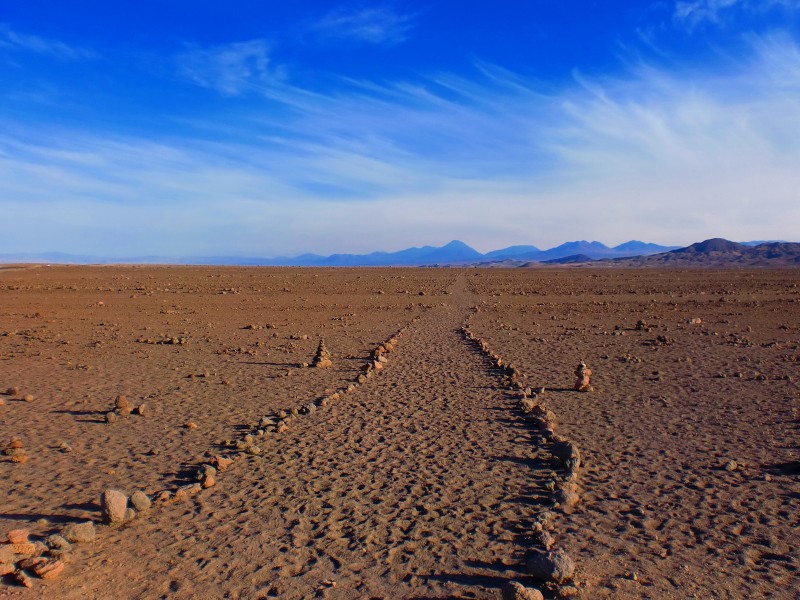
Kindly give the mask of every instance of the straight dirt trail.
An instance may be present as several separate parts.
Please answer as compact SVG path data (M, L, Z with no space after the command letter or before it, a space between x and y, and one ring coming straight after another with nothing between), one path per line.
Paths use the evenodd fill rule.
M219 478L219 484L190 501L169 506L124 528L105 534L98 545L71 568L69 575L48 590L64 597L107 597L111 590L126 597L333 598L496 598L503 581L520 575L525 530L543 508L535 502L547 473L526 425L485 357L465 340L459 329L477 297L467 291L465 277L460 277L442 305L432 309L409 328L384 369L338 401L293 421L289 430L262 443L263 454L240 460Z

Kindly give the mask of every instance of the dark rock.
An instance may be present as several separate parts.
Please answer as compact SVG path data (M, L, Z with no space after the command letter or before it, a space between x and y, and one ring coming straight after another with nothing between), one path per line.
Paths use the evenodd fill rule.
M502 588L502 596L503 600L543 600L543 596L541 592L534 588L528 588L517 582L513 581L509 581L504 584Z
M527 558L526 565L529 573L536 579L543 582L563 583L572 579L575 568L573 561L562 549L555 551L535 551Z

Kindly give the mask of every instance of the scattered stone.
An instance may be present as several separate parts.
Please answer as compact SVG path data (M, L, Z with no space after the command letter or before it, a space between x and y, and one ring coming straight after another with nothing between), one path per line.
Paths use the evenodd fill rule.
M21 569L31 569L37 565L41 563L45 563L48 559L44 557L38 556L27 558L22 560L17 563L17 567Z
M581 464L581 456L580 452L575 444L560 437L558 440L554 442L550 449L551 453L557 458L564 463L565 467L570 470L577 470Z
M138 512L143 512L148 511L153 504L147 494L140 490L136 490L131 496L130 502L134 509Z
M590 381L590 379L592 372L582 360L574 372L577 378L575 385L575 390L581 392L592 392L593 390Z
M136 517L137 513L135 509L128 507L130 508L126 508L124 515L124 521L127 522L134 520Z
M61 553L68 552L72 550L72 546L66 538L58 534L54 534L49 536L46 540L46 544L49 546L50 552L57 551Z
M144 404L140 404L133 409L133 413L139 416L145 416L146 412L146 405Z
M541 592L534 588L528 588L517 582L513 581L508 581L503 585L502 592L502 596L503 600L543 600L543 596Z
M198 425L196 423L192 422L188 422L185 424L185 428L192 430L197 429L198 427Z
M535 551L527 559L526 564L528 571L535 579L545 582L563 583L573 578L575 567L573 561L563 550L557 550L555 551Z
M214 486L216 482L214 476L210 474L205 474L201 480L201 484L202 488L206 489Z
M224 471L234 463L232 459L217 455L212 460L213 465L220 471Z
M208 477L213 477L217 472L215 468L209 464L202 465L198 470L197 475L197 480L201 482Z
M0 563L0 576L8 575L14 572L16 568L13 563Z
M40 541L36 541L35 543L34 541L35 550L35 554L38 556L42 555L48 552L49 548L48 547L44 542Z
M532 528L531 535L531 541L535 544L542 546L546 550L550 550L554 544L555 540L551 533L545 529L541 522L536 522Z
M15 561L15 555L10 545L0 545L0 565L5 564L13 564Z
M116 412L120 415L125 416L130 414L132 410L132 407L124 395L118 395L115 401L115 406Z
M249 446L245 449L245 453L252 455L259 455L263 452L262 451L260 447L254 444Z
M24 542L22 543L11 544L10 547L15 554L29 556L37 554L37 548L35 544L31 542Z
M29 542L29 538L30 532L26 529L16 529L8 532L7 537L9 543L13 544L24 543Z
M58 448L61 452L66 453L70 453L74 450L73 449L67 442L61 441L59 444Z
M556 501L562 506L570 508L575 506L580 502L579 488L576 483L569 482L565 482L558 485L554 496Z
M12 452L11 458L12 462L19 464L23 464L27 463L29 459L27 455L24 450L19 449Z
M20 393L20 389L17 387L10 387L6 390L6 394L10 396L18 396Z
M569 598L577 596L581 592L576 586L570 585L562 586L557 590L557 598Z
M185 500L197 494L202 490L202 486L198 482L193 484L185 485L178 488L175 493L174 498L177 501Z
M39 564L34 567L34 571L39 578L47 580L56 578L64 571L64 562L60 560L50 560Z
M63 537L70 542L75 543L88 543L94 541L96 537L96 531L94 523L89 521L83 523L71 524L65 527L62 531Z
M723 466L724 470L731 472L734 471L738 470L739 466L738 463L734 460L727 460L724 464Z
M536 408L538 404L535 400L526 397L519 403L520 409L523 413L527 415L533 413Z
M24 396L24 401L29 403L34 401L34 397L35 396L28 394Z
M688 321L689 324L697 325L695 324L702 324L702 319L698 318L693 318Z
M13 578L21 585L27 588L33 588L33 582L29 576L22 571L18 570L13 573Z
M118 417L116 413L114 412L110 412L106 413L105 418L107 423L113 423L117 421Z
M101 497L101 510L104 522L111 525L115 525L123 523L126 519L126 511L128 500L127 495L120 491L108 489L104 491Z

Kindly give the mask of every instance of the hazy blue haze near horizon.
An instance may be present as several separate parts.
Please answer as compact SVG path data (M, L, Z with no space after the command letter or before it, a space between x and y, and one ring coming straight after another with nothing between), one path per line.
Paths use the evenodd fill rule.
M521 243L547 248L572 239L599 239L612 246L634 238L665 245L685 245L708 238L794 240L800 218L800 0L672 0L648 2L496 3L441 1L271 3L235 0L226 3L33 1L0 5L0 213L4 228L0 254L59 252L98 256L281 256L388 251L464 238L481 253Z

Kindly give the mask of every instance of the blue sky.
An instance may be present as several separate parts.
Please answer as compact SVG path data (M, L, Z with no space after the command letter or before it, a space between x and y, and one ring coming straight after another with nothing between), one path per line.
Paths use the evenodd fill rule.
M730 0L459 2L190 2L182 0L14 2L0 0L0 214L4 224L0 252L58 251L109 256L274 255L388 250L460 239L482 251L523 243L546 247L581 238L616 244L632 239L684 245L710 237L797 240L800 229L800 0Z

